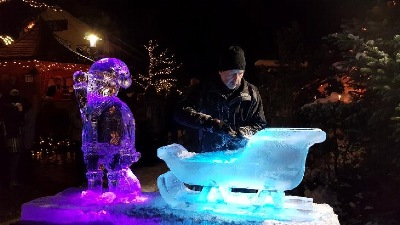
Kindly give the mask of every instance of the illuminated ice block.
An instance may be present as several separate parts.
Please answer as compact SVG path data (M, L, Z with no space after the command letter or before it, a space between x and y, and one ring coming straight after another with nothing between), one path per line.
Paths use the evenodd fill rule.
M264 164L276 159L272 156L283 157L287 154L291 154L291 160L296 160L307 154L306 148L317 142L323 141L325 134L320 130L308 131L299 131L309 135L302 136L303 141L297 140L298 131L286 132L279 130L267 129L251 138L246 148L228 152L216 152L213 158L209 152L205 155L188 152L182 146L175 144L160 148L159 152L181 161L188 160L188 164L179 168L187 170L181 173L185 181L189 181L189 177L198 178L202 184L212 184L212 186L206 186L201 193L190 190L171 171L161 175L157 180L159 191L158 193L154 183L143 183L144 192L134 198L117 201L115 192L104 192L100 195L94 192L80 188L70 188L55 195L36 199L22 205L21 224L72 224L91 225L95 224L144 225L167 225L171 224L216 225L339 225L338 217L329 205L312 203L312 199L293 196L283 196L283 205L277 207L273 204L266 201L252 201L252 199L266 199L273 198L274 194L280 195L272 185L261 185L271 189L258 191L258 193L225 193L222 185L233 184L239 187L252 187L256 185L256 181L248 185L242 181L228 181L234 179L236 175L258 177L255 173L263 171L244 167L242 174L232 169L230 173L225 170L234 163L237 168L243 167L243 163L248 166L256 167L260 164L264 165L264 169L271 169L280 163L274 161L270 166ZM145 176L152 179L144 179L155 182L157 176L168 169L163 167L150 172L148 168L143 168ZM205 167L215 164L210 173L199 170L199 166L191 167L190 163L197 160ZM283 172L297 166L297 164L280 160L285 166L279 167ZM221 179L214 182L210 180L212 176L217 178L221 176L227 176L231 179ZM279 177L280 172L273 170L277 180L284 180L288 177ZM269 150L259 141L269 143L275 147ZM291 185L277 186L287 188L295 185L295 181ZM249 162L254 154L260 157ZM280 145L275 145L270 138L271 136ZM303 153L292 155L292 151L300 151ZM297 146L296 150L290 150L292 145ZM300 165L299 171L304 170L304 165ZM145 191L152 187L151 193ZM290 177L297 177L290 173ZM270 176L267 181L273 180ZM280 151L280 155L274 155ZM283 146L281 142L286 142ZM255 151L250 153L246 151Z
M209 210L198 210L189 212L170 207L163 199L158 192L143 192L135 201L130 204L119 203L109 204L105 204L82 201L80 197L82 189L78 188L69 188L53 196L42 197L23 204L21 208L21 215L19 224L34 225L43 224L50 225L118 225L176 225L180 224L203 225L339 225L338 217L330 206L326 204L319 204L313 203L313 211L303 211L302 218L291 219L291 215L296 211L269 209L271 215L274 215L272 219L267 216L262 216L246 215L242 212L234 211L230 214L219 213L217 214ZM229 206L221 207L221 210L233 210ZM314 219L311 221L305 221L311 213ZM146 189L146 183L143 183L144 189ZM268 212L267 208L263 212ZM284 219L275 219L284 217Z
M220 211L225 207L228 211L233 210L226 206L234 206L242 210L247 207L249 213L255 209L260 210L260 206L278 209L289 208L303 210L312 210L312 199L308 198L292 196L285 196L284 191L290 190L298 186L304 175L306 158L310 147L325 140L326 136L325 132L317 128L267 128L250 137L245 147L236 150L199 153L188 152L183 146L176 144L160 147L157 153L159 158L165 161L170 171L158 177L158 186L162 197L174 208L201 209ZM203 186L201 191L194 191L187 188L185 184ZM253 191L239 191L242 189L253 189Z
M139 160L141 154L135 150L135 121L132 113L128 106L116 96L120 87L127 88L131 85L131 79L129 70L126 64L118 59L114 58L104 58L93 63L88 72L77 71L73 75L75 94L80 110L83 124L82 137L82 149L87 170L86 176L88 181L88 189L90 192L103 193L103 178L105 170L107 171L108 191L120 195L134 195L139 194L141 190L139 181L130 169L131 164Z

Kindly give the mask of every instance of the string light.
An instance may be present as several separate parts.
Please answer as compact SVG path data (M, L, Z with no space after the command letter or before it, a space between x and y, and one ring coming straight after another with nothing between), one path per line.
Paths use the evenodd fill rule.
M94 59L94 55L93 55L90 57L84 55L70 48L70 46L67 41L58 36L59 35L54 34L55 39L67 49L72 52L79 57L80 57L87 60L88 61L92 62L96 61Z
M0 40L2 40L5 45L9 45L13 43L15 41L9 36L1 36L0 34Z
M4 68L9 69L8 67L14 67L13 69L15 69L15 67L25 68L36 68L38 71L43 72L47 72L53 70L65 70L69 71L86 70L89 68L89 65L78 64L68 63L50 62L37 60L27 60L29 61L21 60L15 60L11 61L0 61L0 69Z
M31 21L31 23L30 21L28 25L24 27L24 31L25 33L32 29L36 24L36 21Z
M158 54L156 50L159 50L159 46L156 41L150 40L148 45L145 45L146 50L148 51L149 61L149 69L147 75L143 75L139 74L136 83L145 89L150 86L152 86L156 88L157 93L168 93L172 87L176 85L177 79L172 78L173 73L179 69L181 65L176 62L174 54L169 53L168 48Z
M388 7L393 7L397 6L397 1L393 0L392 1L388 1L387 4Z
M22 0L22 2L27 3L30 7L37 8L49 8L55 11L61 11L63 10L59 8L59 7L46 4L47 3L31 0ZM0 0L0 4L3 3L8 2L11 0Z

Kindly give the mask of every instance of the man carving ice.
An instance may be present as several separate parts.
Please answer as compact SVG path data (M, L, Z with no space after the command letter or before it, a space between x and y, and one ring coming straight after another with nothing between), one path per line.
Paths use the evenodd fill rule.
M237 149L244 146L246 142L246 136L252 135L258 131L266 127L266 122L263 109L262 100L257 88L248 82L243 78L246 64L244 52L239 46L231 46L221 52L219 66L219 78L211 81L203 85L200 99L193 101L191 97L185 98L180 104L175 113L175 118L179 123L193 128L198 129L200 145L198 152L206 152Z

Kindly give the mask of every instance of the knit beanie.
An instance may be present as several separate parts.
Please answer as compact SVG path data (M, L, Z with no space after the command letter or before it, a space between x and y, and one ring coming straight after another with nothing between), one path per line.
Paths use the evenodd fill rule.
M236 46L230 46L229 48L221 52L219 64L219 71L233 70L236 69L241 70L245 70L246 63L245 59L244 52L240 47Z

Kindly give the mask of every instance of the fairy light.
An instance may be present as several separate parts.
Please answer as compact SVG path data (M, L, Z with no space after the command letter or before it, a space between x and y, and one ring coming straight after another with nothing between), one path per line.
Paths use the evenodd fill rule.
M393 1L388 1L387 4L388 7L393 7L397 6L397 1L395 0L391 0Z
M50 71L57 71L61 72L65 74L74 74L72 73L79 70L82 71L87 71L91 65L69 63L65 63L53 62L37 60L9 60L1 61L0 59L0 74L5 72L12 71L19 71L18 74L31 74L39 78L40 86L40 93L45 93L47 86L47 78L48 74L53 73ZM33 74L32 71L37 71Z
M32 29L34 26L35 28L36 22L37 21L32 21L28 23L29 24L24 27L24 31L25 33Z
M174 78L160 78L160 76L165 76L172 75L176 70L180 68L181 64L177 63L173 54L169 54L168 49L164 50L159 53L157 53L159 46L156 41L150 40L148 45L145 45L146 50L148 51L149 61L149 66L148 75L146 76L139 74L138 79L142 82L138 84L144 88L150 86L154 86L159 94L164 91L167 92L174 86L177 80Z
M34 8L49 8L54 10L55 11L63 11L57 7L46 4L47 3L31 0L21 0L26 3L30 6Z
M0 61L0 67L4 68L5 67L13 67L15 70L15 67L26 68L30 68L34 67L40 71L41 72L47 72L53 70L68 70L66 71L87 70L89 67L89 65L75 64L66 63L50 62L37 60L33 60L23 61L16 60L12 61Z
M15 41L9 36L1 36L0 34L0 40L2 40L2 41L5 45L9 45L13 43Z
M43 9L44 8L49 8L55 11L61 11L63 10L56 6L49 5L43 2L31 0L23 0L21 1L29 5L30 7L35 8ZM11 0L0 0L0 4L3 3L8 2Z

